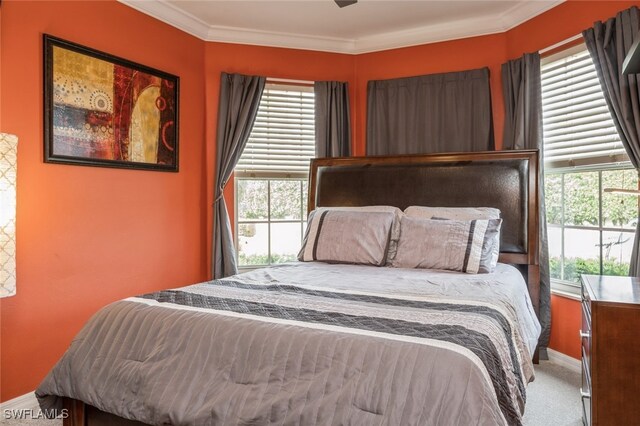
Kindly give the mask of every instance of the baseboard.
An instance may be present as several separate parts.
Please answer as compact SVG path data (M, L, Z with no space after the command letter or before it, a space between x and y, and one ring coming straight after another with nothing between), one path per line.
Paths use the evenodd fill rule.
M7 410L23 410L38 409L39 405L34 392L31 392L7 401L0 404L0 413L4 413L6 409Z
M547 349L548 353L549 361L550 362L579 373L581 372L581 361L558 351L551 349Z

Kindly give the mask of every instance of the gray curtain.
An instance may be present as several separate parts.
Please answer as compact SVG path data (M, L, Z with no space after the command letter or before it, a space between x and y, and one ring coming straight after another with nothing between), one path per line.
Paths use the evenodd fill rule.
M502 81L505 110L503 149L538 149L540 162L539 167L539 244L540 280L540 297L539 304L542 333L540 339L541 359L547 359L546 349L549 342L551 326L550 291L550 281L547 230L544 190L543 147L541 86L540 54L532 53L510 61L502 65Z
M489 77L489 68L389 80L369 81L367 97L367 155L391 155L441 152L494 150L494 144Z
M586 30L582 33L591 56L594 62L599 80L608 106L622 142L632 163L637 170L640 166L640 97L639 74L622 75L622 66L624 59L635 39L639 38L640 24L640 13L636 6L620 12L615 17L604 22L595 22L594 27ZM640 222L636 230L635 240L631 258L630 271L629 276L640 276Z
M234 169L245 147L255 120L266 79L263 77L221 73L221 79L217 131L217 144L215 164L216 178L215 178L213 230L212 243L212 272L215 279L235 274L237 269L233 239L228 213L223 195L224 188Z
M315 150L317 158L332 157L345 157L351 155L351 134L348 83L335 81L318 81L314 83L315 101Z

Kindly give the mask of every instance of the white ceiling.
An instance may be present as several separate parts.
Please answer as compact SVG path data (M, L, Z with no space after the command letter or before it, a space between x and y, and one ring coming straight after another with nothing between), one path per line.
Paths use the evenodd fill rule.
M360 0L353 5L341 9L331 0L118 0L125 4L207 41L215 41L316 50L355 54L487 34L503 32L563 2L565 0L452 0L444 1L422 0Z

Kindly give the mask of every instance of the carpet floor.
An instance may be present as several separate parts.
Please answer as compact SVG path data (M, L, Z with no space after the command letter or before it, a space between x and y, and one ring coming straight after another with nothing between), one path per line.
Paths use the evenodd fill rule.
M580 396L581 374L548 361L540 361L540 364L535 366L536 379L527 386L527 401L523 420L524 426L582 426L582 410Z
M525 413L523 420L524 426L582 426L579 390L581 378L579 373L570 370L548 361L541 361L539 365L535 365L536 377L535 381L529 384L527 388L527 401ZM22 425L27 426L62 426L62 420L13 420L1 419L0 424L10 426Z

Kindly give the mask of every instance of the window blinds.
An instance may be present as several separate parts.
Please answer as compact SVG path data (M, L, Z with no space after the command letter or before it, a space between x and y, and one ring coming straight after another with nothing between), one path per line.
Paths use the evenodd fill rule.
M240 175L257 177L264 176L308 176L309 162L315 155L314 100L313 87L303 86L294 86L267 83L260 102L258 113L247 144L235 169L236 173Z
M587 166L628 161L627 155L621 142L607 106L601 89L593 62L585 46L583 44L546 59L541 66L543 117L544 153L545 167L552 169L570 167Z

